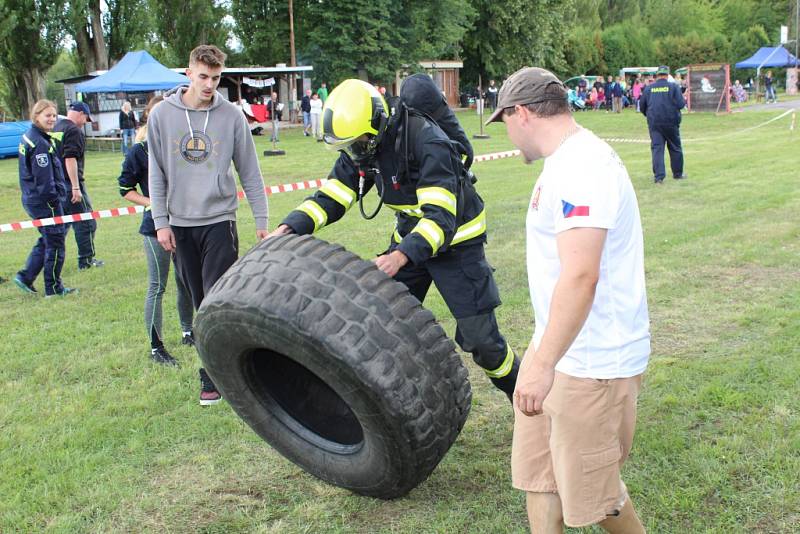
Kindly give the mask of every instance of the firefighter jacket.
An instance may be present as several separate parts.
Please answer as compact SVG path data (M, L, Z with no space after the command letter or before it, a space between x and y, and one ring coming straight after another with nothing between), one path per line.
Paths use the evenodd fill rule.
M386 205L396 212L396 226L392 238L392 246L405 254L414 265L418 265L451 247L486 242L486 226L484 205L463 167L456 145L432 120L414 116L416 124L409 129L409 137L404 136L405 127L390 121L373 163L366 168L359 168L346 153L342 151L327 180L322 187L287 216L283 222L298 234L310 234L340 219L358 200L360 177L364 180L363 195L374 186ZM398 143L398 139L407 139L407 150Z
M48 206L53 207L66 200L66 185L61 164L56 151L56 141L47 133L33 125L22 137L19 147L19 177L23 204L27 206L42 207Z
M686 106L686 103L677 84L668 82L666 79L659 79L644 89L640 100L639 106L641 113L645 114L649 125L665 125L678 126L681 121L681 115L680 110Z

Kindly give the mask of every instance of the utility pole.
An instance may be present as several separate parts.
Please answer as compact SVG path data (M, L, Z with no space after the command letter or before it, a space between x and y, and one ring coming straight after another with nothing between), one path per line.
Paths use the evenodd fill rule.
M296 67L296 61L295 40L293 14L293 0L288 0L290 49L290 67ZM289 79L290 83L289 85L290 89L289 101L290 111L290 119L293 123L296 119L295 103L296 95L296 73L292 72Z

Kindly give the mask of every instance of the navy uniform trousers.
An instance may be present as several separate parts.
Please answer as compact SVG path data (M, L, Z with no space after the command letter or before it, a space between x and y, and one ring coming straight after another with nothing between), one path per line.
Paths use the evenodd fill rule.
M66 226L62 224L60 225L42 226L38 228L40 236L29 255L25 265L18 273L19 278L26 284L30 286L41 272L43 274L46 295L60 294L63 290L61 279L61 273L64 261ZM34 219L54 217L64 215L60 204L53 208L47 205L43 206L24 205L26 212Z
M519 366L519 361L500 332L495 317L494 310L500 303L499 292L493 277L493 270L485 257L483 243L455 247L416 266L407 263L393 278L406 285L413 296L422 303L433 281L457 322L456 341L463 350L472 354L474 361L483 368L495 386L510 397L513 393Z
M70 223L66 228L72 227L74 231L78 253L78 262L79 266L85 265L89 264L95 255L94 238L97 227L97 222L93 219ZM80 202L73 204L69 197L64 204L64 210L66 215L76 215L82 213L93 211L90 198L87 193L84 183L81 180L80 187L83 198ZM69 190L71 182L67 182L67 189Z
M680 137L679 125L648 124L649 131L651 142L652 166L654 179L658 181L663 180L666 174L664 160L664 148L666 143L670 158L670 166L672 171L673 177L683 175L684 162Z

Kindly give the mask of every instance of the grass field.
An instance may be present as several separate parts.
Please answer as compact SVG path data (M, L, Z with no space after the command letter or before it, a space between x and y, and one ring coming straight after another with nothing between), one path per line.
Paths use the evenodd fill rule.
M138 216L99 220L96 247L106 267L78 273L73 235L69 235L64 281L81 292L58 302L25 296L11 283L0 285L0 386L0 532L525 532L524 495L510 487L511 411L504 396L493 390L474 364L469 363L474 393L472 413L458 441L429 479L404 499L388 502L359 497L316 480L277 454L244 425L226 404L202 409L198 404L197 355L180 344L172 281L165 298L166 345L183 364L179 371L150 363L142 313L146 274ZM643 220L653 353L641 398L636 441L623 475L650 533L800 532L800 171L800 131L789 132L790 117L738 134L775 116L779 112L747 112L724 116L688 115L683 122L684 145L689 180L653 185L648 144L615 144L637 190ZM524 217L539 164L529 167L514 158L475 164L479 190L486 200L491 234L487 252L496 269L504 303L497 311L501 328L517 349L525 347L533 330L524 263ZM284 158L260 158L268 185L324 177L335 156L296 130L281 131ZM318 234L369 258L384 249L392 223L387 209L369 224L354 209L344 221ZM116 191L121 155L91 153L86 162L88 187L96 209L126 205ZM631 112L615 115L588 112L577 116L582 124L604 137L648 139L643 118ZM27 219L19 203L16 159L0 161L0 223ZM38 232L26 230L0 236L0 275L10 279L21 266ZM271 228L306 195L297 191L270 197ZM491 126L491 139L474 142L477 154L512 149L501 125ZM243 252L255 242L254 225L246 203L238 214ZM451 334L454 325L438 295L432 293L426 302ZM470 134L479 128L474 112L460 115ZM257 138L259 153L267 146L267 138Z

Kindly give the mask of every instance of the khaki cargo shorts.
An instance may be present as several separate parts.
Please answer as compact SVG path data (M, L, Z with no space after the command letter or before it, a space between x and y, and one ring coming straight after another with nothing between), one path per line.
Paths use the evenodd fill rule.
M516 409L512 451L512 483L515 488L529 492L557 492L560 496L565 524L570 527L579 527L597 523L621 508L627 498L627 490L620 477L620 470L630 451L634 435L637 397L641 386L642 375L617 379L596 379L578 378L556 372L553 386L543 405L544 414L528 417Z

